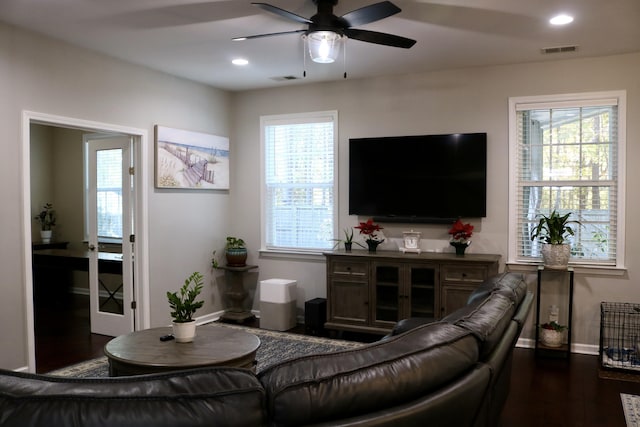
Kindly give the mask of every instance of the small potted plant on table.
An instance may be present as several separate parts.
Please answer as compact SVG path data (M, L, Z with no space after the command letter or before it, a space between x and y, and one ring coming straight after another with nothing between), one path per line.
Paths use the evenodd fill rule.
M33 218L40 223L40 232L42 243L50 243L52 235L52 227L54 227L56 223L56 214L51 203L46 203L43 207L40 213Z
M532 228L530 237L532 241L538 238L543 244L541 250L544 265L549 268L556 269L565 269L568 264L570 256L570 246L567 241L568 236L574 235L574 230L569 224L581 224L577 221L569 221L570 212L562 216L555 210L548 216L542 214L538 224Z
M339 245L340 243L344 243L345 251L350 253L352 249L354 233L352 228L348 229L346 227L343 231L345 238L343 239L334 239L335 243L336 242L333 249L335 250Z
M561 325L554 321L546 323L540 325L540 342L544 345L548 347L561 347L564 335L564 330L568 327Z
M203 306L204 301L195 301L202 290L203 284L203 276L198 272L193 272L185 281L184 285L176 292L167 292L167 296L171 310L171 316L173 319L173 334L176 342L183 343L192 342L196 334L196 323L193 317L195 311Z
M226 251L225 253L227 261L227 265L231 267L242 267L246 265L247 254L247 250L243 239L231 236L226 237Z

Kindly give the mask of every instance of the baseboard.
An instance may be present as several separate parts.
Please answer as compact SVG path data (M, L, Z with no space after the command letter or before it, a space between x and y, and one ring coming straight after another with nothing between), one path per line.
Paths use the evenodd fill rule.
M571 353L590 355L599 355L599 346L584 344L571 344ZM535 348L535 340L528 338L519 338L516 343L516 347L521 348L527 348L531 349Z

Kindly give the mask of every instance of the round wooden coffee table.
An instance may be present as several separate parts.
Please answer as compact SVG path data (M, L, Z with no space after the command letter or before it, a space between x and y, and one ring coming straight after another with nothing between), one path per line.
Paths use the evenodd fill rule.
M194 341L190 343L178 343L174 340L161 341L160 337L170 334L173 330L169 327L154 328L135 332L115 338L105 345L104 352L109 360L109 376L122 376L155 373L193 368L218 366L237 367L255 370L255 356L260 343L259 337L237 329L204 325L198 326Z

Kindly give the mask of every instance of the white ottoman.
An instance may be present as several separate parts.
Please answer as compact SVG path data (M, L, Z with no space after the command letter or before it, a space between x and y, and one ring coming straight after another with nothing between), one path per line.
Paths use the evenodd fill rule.
M260 327L264 329L283 331L294 328L297 324L296 311L296 300L297 280L275 278L266 280L260 281Z

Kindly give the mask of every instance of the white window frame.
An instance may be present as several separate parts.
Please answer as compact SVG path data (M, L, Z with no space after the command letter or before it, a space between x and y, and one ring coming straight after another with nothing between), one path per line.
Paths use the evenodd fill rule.
M333 170L333 183L332 187L333 195L333 207L332 211L333 219L333 225L330 240L336 238L338 227L338 181L338 113L335 109L328 111L324 111L261 116L260 119L260 149L261 169L260 173L261 187L261 252L270 255L275 255L282 254L286 256L297 255L304 256L312 256L321 255L324 250L331 250L329 249L318 250L290 247L272 247L267 244L267 239L266 188L265 129L267 126L305 123L324 122L332 121L333 125L333 155L334 159ZM330 246L335 242L329 241Z
M617 163L618 172L617 181L617 219L616 260L615 265L604 265L585 263L576 264L575 268L605 271L625 271L625 232L626 170L625 166L626 152L626 90L614 91L593 92L536 96L513 97L509 98L509 205L508 254L507 265L539 264L524 260L519 256L517 248L517 229L518 225L517 196L519 187L517 149L518 140L517 111L524 106L528 109L547 108L551 105L555 107L573 107L597 105L599 101L616 99L618 107L618 130Z

